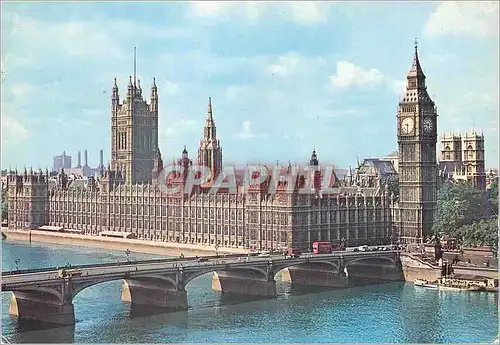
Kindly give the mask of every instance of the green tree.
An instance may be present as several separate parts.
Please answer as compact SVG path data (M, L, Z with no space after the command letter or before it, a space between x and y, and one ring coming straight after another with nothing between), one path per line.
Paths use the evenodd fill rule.
M498 205L498 191L493 190L485 191L478 190L466 183L446 182L438 192L438 206L437 213L433 227L434 234L438 234L442 233L458 239L465 246L474 246L487 245L492 247L495 251L498 250L498 214L494 205Z
M459 235L459 230L462 226L471 224L480 220L488 218L489 214L489 202L486 192L473 188L470 184L461 182L447 182L438 190L437 207L437 212L432 231L436 234L443 233L451 236L455 236Z
M490 218L492 219L481 220L468 225L465 225L460 228L458 232L459 232L464 246L472 246L470 247L487 245L492 247L496 253L498 249L498 218Z
M498 185L495 183L491 185L491 186L487 191L488 196L489 200L490 211L493 216L498 216L498 195L499 197L498 190Z

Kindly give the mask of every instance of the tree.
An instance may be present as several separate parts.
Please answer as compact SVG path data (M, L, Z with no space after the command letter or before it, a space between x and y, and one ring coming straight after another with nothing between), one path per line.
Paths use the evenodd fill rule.
M7 220L8 218L8 196L7 191L5 188L1 193L1 219L3 220Z
M482 191L474 188L469 184L460 182L446 182L438 192L437 205L437 213L433 228L435 234L443 233L454 236L460 227L471 224L482 219L488 218L489 201L486 194Z
M493 247L496 251L498 247L498 214L492 204L497 202L498 192L492 191L483 191L473 188L470 184L459 182L446 182L438 192L438 204L437 213L433 227L433 230L436 235L445 234L458 239L465 246L474 246L487 245Z
M487 193L489 201L489 205L490 211L493 216L498 216L498 195L499 197L498 190L498 185L495 183L491 185L491 186L487 191Z
M482 220L475 222L471 224L462 226L459 230L460 235L464 246L468 246L473 247L486 245L492 247L495 252L498 250L498 220L495 218L491 218L493 219Z

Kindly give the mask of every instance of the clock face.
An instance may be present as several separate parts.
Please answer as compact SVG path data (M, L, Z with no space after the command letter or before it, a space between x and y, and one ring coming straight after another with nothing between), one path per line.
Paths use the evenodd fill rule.
M432 132L433 127L433 123L431 118L424 118L423 123L423 129L425 133L429 133Z
M414 123L412 118L406 117L408 118L403 119L402 123L401 124L401 129L403 133L407 134L412 132L414 127Z

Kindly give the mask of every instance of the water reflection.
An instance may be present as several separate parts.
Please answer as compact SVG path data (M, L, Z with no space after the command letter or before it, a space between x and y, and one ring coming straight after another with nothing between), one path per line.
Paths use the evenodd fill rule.
M9 338L9 341L13 343L73 343L75 338L75 325L67 326L63 326L45 323L42 323L29 320L20 320L11 316L12 320L13 330L12 334Z

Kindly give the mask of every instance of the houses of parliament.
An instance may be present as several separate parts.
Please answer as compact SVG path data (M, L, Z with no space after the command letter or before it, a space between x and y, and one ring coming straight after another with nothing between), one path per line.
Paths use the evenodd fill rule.
M264 250L294 248L309 249L313 241L345 241L346 245L379 244L398 240L402 243L418 243L430 234L436 209L437 185L440 174L436 154L438 116L436 106L427 91L426 80L415 45L413 60L407 79L405 94L400 101L396 118L399 155L397 173L391 162L367 158L341 180L324 175L324 169L312 176L313 184L312 192L306 194L297 192L306 177L300 174L295 180L280 181L272 192L269 178L257 185L244 188L241 176L236 176L237 190L222 188L215 193L209 193L215 179L223 170L222 146L217 134L211 99L209 101L205 124L196 159L191 159L185 147L176 164L188 169L196 165L208 167L212 177L207 183L195 187L192 191L166 195L161 189L161 184L184 187L188 178L186 173L162 174L164 166L158 145L158 90L154 79L148 100L144 95L139 80L131 76L123 100L115 79L111 99L111 163L97 178L91 179L85 187L69 184L67 174L62 170L55 180L46 173L29 171L9 173L7 181L9 198L8 227L15 229L35 229L46 226L59 227L97 236L104 233L130 233L138 239L202 245ZM399 196L395 196L389 187L391 179L399 175ZM309 166L320 166L317 153L313 150L309 162ZM290 168L277 165L266 169L286 174ZM335 194L322 192L323 185L337 188ZM443 151L452 151L452 145ZM481 155L480 148L473 153Z

